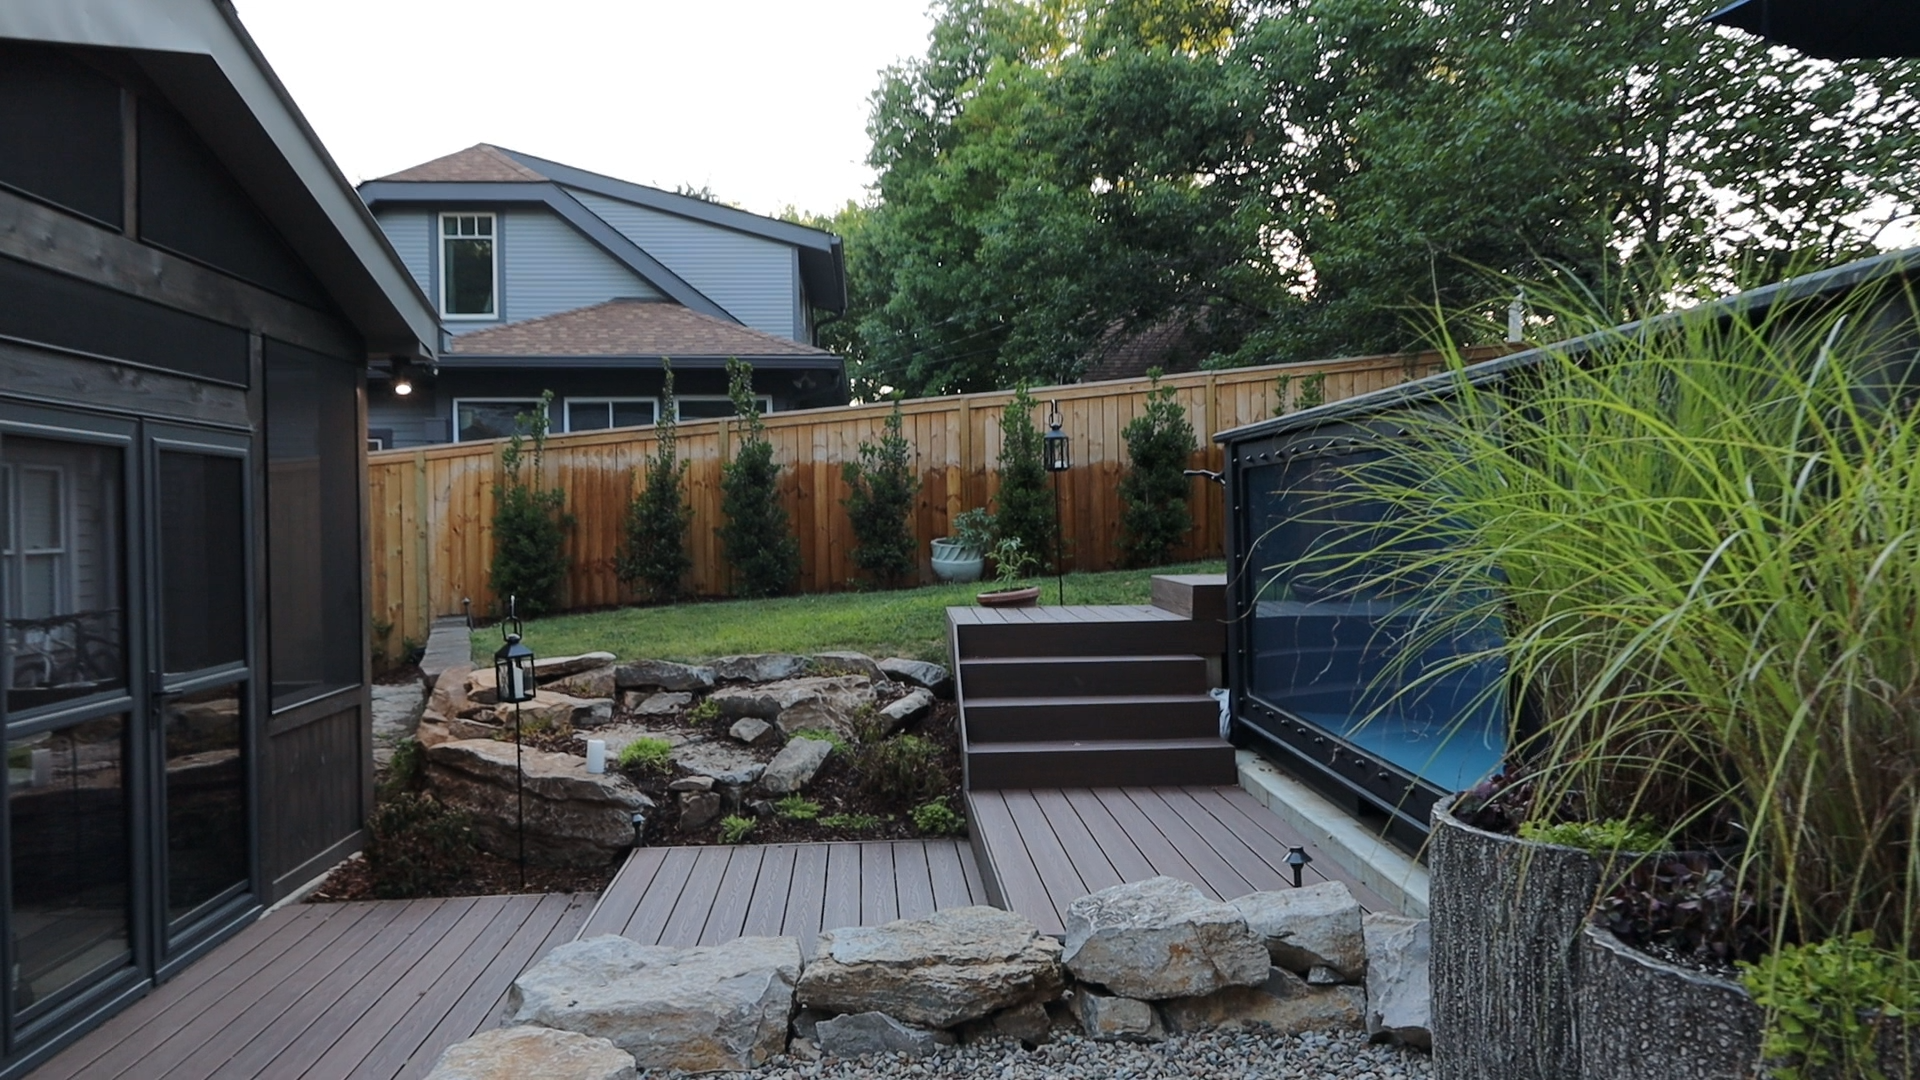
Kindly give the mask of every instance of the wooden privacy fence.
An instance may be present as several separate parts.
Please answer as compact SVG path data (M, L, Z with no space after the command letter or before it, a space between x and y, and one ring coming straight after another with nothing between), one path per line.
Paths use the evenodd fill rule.
M369 454L372 545L372 617L395 654L406 640L424 642L432 617L461 614L467 599L475 616L490 613L496 600L488 587L494 497L503 439ZM781 491L801 547L800 592L847 589L857 578L840 464L856 459L860 443L879 438L890 403L769 414L764 423L782 472ZM629 500L641 483L638 468L656 446L652 427L550 436L546 446L543 477L564 490L567 510L577 519L566 545L571 562L564 598L570 608L606 607L633 599L614 574ZM1059 476L1068 569L1099 570L1118 567L1122 505L1116 488L1128 461L1121 430L1144 409L1150 381L1137 379L1036 389L1036 425L1044 427L1049 402L1056 401L1072 445L1073 469ZM993 392L903 402L904 433L912 444L920 485L911 524L918 543L920 581L932 582L927 541L945 535L954 514L990 503L997 488L1002 412L1012 393ZM1191 467L1220 469L1222 458L1211 434L1275 416L1279 377L1290 375L1287 408L1299 408L1301 393L1316 381L1326 401L1380 389L1438 369L1439 355L1423 353L1205 372L1167 377L1197 434ZM689 467L685 494L694 512L689 539L693 563L688 586L699 595L726 595L730 576L716 529L721 523L721 468L739 437L731 420L681 422L677 450ZM1192 485L1194 526L1176 554L1183 558L1216 557L1222 550L1222 501L1218 486L1196 479Z

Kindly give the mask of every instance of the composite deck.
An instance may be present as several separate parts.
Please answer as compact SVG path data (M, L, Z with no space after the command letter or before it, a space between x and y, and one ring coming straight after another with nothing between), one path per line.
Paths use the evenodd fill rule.
M1177 786L1157 787L974 790L968 793L974 844L1001 906L1028 916L1044 933L1063 934L1065 909L1073 899L1112 885L1163 875L1189 880L1212 898L1228 900L1251 892L1291 888L1291 869L1284 863L1291 847L1301 847L1316 860L1303 871L1302 885L1332 880L1345 882L1367 911L1393 911L1393 906L1320 854L1312 844L1238 787Z
M553 894L291 906L260 920L30 1074L30 1080L247 1080L393 1080L425 1076L444 1048L498 1024L504 1016L506 992L517 975L557 944L574 938L592 908L593 896Z
M635 851L597 904L580 935L620 934L641 943L681 946L716 943L742 936L796 936L807 956L822 929L878 925L901 918L919 918L941 909L991 903L972 850L963 840L645 848Z

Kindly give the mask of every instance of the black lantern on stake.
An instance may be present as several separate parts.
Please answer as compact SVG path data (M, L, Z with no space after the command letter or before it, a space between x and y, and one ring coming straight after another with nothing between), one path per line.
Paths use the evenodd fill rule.
M495 654L496 701L513 705L516 758L516 785L520 889L525 890L526 868L524 808L524 771L522 756L520 705L534 699L537 692L535 676L535 653L521 641L523 626L517 615L517 597L509 596L507 617L502 622L504 644Z
M1055 562L1058 592L1058 603L1064 605L1064 573L1062 551L1064 526L1061 517L1060 474L1071 468L1070 438L1062 431L1062 421L1056 400L1049 402L1048 429L1043 438L1043 460L1045 469L1053 474L1056 509L1056 543Z

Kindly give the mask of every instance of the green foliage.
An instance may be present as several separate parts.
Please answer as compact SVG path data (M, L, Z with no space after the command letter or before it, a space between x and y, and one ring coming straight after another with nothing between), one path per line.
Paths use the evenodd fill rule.
M919 735L904 734L861 746L855 762L862 790L883 800L918 803L944 792L950 784L946 771L939 761L938 746Z
M786 796L774 803L776 813L781 819L797 822L811 821L818 818L822 809L819 803L805 799L798 794Z
M950 531L950 537L967 550L982 556L993 550L996 542L997 528L992 513L984 508L973 508L962 512L953 518Z
M1028 571L1039 561L1024 549L1019 538L1010 536L1002 539L996 544L991 553L995 570L997 588L1003 591L1019 588Z
M1194 449L1194 432L1183 407L1176 401L1174 387L1159 385L1160 370L1151 370L1152 384L1143 413L1130 420L1121 431L1133 465L1118 487L1126 507L1122 517L1122 549L1129 566L1163 565L1192 526L1192 516L1188 504L1190 482L1184 474Z
M1875 1061L1876 1020L1903 1026L1920 1012L1920 962L1874 946L1872 932L1864 931L1847 937L1782 948L1754 964L1743 964L1742 980L1756 1002L1769 1013L1763 1055L1770 1061L1770 1074L1783 1080L1810 1080L1815 1077L1836 1076L1874 1080L1888 1080Z
M791 738L803 738L827 743L832 746L834 752L844 754L849 750L850 745L846 738L836 732L821 728L809 728L799 730L792 733Z
M378 803L368 822L368 840L364 854L375 895L388 899L404 899L440 894L466 876L478 847L467 815L442 803L425 793L399 792Z
M669 360L662 359L663 383L660 414L655 426L655 452L643 460L644 487L631 498L627 510L624 543L617 555L616 571L622 583L660 603L673 602L684 593L684 578L693 565L688 548L688 532L694 512L682 493L689 463L677 459L677 428L674 377Z
M710 698L704 698L687 709L686 718L691 722L697 724L710 724L722 719L718 704Z
M728 360L729 394L739 418L735 426L738 442L734 457L722 469L722 510L727 520L719 532L732 572L732 587L735 595L752 598L785 594L799 570L799 546L777 488L781 468L773 459L773 446L766 436L752 389L752 368L742 361Z
M1023 384L1002 412L997 509L994 519L999 538L1017 538L1023 551L1043 557L1052 552L1057 526L1054 496L1047 486L1041 434L1033 421L1034 400Z
M649 737L640 737L624 746L618 755L617 762L619 768L630 772L664 774L672 770L671 758L672 744L664 739Z
M736 815L728 815L719 821L719 838L722 843L731 845L742 843L754 829L756 822L753 818Z
M493 519L494 550L489 582L504 611L509 598L513 598L520 616L533 618L559 609L569 560L564 550L565 535L573 523L573 516L565 512L565 494L560 488L546 488L541 474L552 391L543 391L537 410L517 416L517 429L501 453L502 482L494 484L495 508Z
M910 814L916 831L923 835L936 836L960 835L966 831L966 819L949 806L946 797L942 796L915 807Z
M879 442L861 442L858 462L843 462L842 474L849 491L843 502L857 542L850 556L855 564L881 585L896 585L914 568L918 552L910 516L919 484L913 469L913 446L904 434L900 403L897 397Z
M1523 839L1577 848L1599 853L1642 853L1659 851L1666 846L1666 838L1654 828L1650 818L1634 821L1613 819L1599 822L1573 822L1551 823L1528 821L1521 824L1519 834Z
M1303 411L1316 408L1326 403L1325 384L1327 376L1323 370L1302 377L1297 407L1299 411Z
M378 799L389 799L401 793L416 789L424 777L425 763L425 749L417 739L410 737L402 740L394 749L388 768L386 777L377 795ZM9 760L11 765L13 755L10 751Z
M862 831L878 827L883 820L880 816L869 813L837 813L820 819L820 825L828 829L841 830Z

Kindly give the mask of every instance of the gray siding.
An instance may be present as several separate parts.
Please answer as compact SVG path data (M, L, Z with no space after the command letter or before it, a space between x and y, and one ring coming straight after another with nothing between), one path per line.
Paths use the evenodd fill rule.
M417 207L385 207L374 212L377 222L422 290L430 297L434 296L431 273L433 212Z
M580 308L618 297L660 298L660 293L554 214L544 209L515 208L500 213L503 321L513 322Z
M691 285L749 327L790 340L798 340L795 329L805 324L796 299L800 293L796 250L792 246L573 189L568 189L580 202Z

